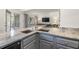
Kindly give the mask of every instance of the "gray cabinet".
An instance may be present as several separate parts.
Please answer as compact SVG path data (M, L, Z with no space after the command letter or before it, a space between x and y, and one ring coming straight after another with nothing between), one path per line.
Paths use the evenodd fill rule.
M33 48L38 49L39 47L39 40L37 36L37 34L34 34L32 35L28 37L27 37L21 41L21 45L22 49L35 49Z
M31 35L28 37L27 37L21 41L21 47L24 49L73 49L76 48L74 49L79 48L79 41L77 41L67 38L65 38L57 36L49 35L50 34L38 33L40 34L35 34Z
M51 49L53 44L54 43L44 40L40 40L40 49Z
M56 49L73 49L73 48L66 46L60 44L56 44Z
M39 37L40 39L40 49L52 49L54 47L54 43L53 36L45 34L40 33Z
M75 49L79 48L79 41L76 41L72 39L62 37L50 35L48 34L44 34L40 33L40 49Z
M23 48L25 49L36 49L36 43L35 45L36 40L34 40L28 44Z
M56 38L56 43L58 44L62 44L60 45L66 46L72 48L70 47L74 48L78 48L79 44L79 42L74 40L64 38L56 37L55 40Z

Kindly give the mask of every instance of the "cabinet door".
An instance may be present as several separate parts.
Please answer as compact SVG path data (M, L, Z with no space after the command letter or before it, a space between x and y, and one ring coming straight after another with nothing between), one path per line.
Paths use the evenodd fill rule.
M34 35L30 36L22 41L22 47L23 49L31 49L29 47L31 47L33 49L35 48L35 49L39 49L39 39L38 37L37 34L34 34ZM31 45L32 44L32 45ZM32 47L31 46L32 46Z
M36 48L35 44L36 40L33 40L33 41L24 47L24 49L36 49Z
M40 40L40 49L51 49L53 44L54 43L50 42L44 40Z
M36 39L36 35L35 34L33 35L28 37L24 39L23 39L21 43L22 43L22 48L29 44L31 42Z
M60 44L56 44L56 48L59 49L73 49L73 48L65 46Z
M36 38L34 44L37 50L38 49L40 48L40 42L38 38Z
M77 48L79 47L79 42L77 41L67 39L58 37L56 37L56 42L62 45L65 45L70 47Z

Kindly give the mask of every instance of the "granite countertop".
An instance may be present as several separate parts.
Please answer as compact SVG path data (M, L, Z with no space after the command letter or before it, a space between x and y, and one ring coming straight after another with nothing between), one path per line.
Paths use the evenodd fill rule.
M27 37L37 32L39 33L39 32L48 34L60 36L70 38L77 40L79 40L79 32L67 31L68 30L65 31L61 30L58 28L51 28L49 31L49 32L35 31L32 32L27 34L20 32L27 29L25 28L21 28L23 29L19 29L18 31L15 32L17 33L12 36L8 36L11 34L9 33L1 33L0 36L0 48L2 48L9 44L10 44L19 40L22 40L22 38ZM30 27L29 29L31 29ZM44 29L45 29L45 28L44 27Z
M0 48L2 48L10 44L23 39L24 38L29 36L37 32L35 31L34 31L30 33L26 34L21 32L21 31L26 30L28 29L23 29L25 28L19 30L12 36L9 35L11 34L6 32L4 33L0 33Z
M58 28L52 28L51 30L50 28L49 34L51 34L59 36L65 37L77 40L79 40L79 32L77 31L78 32L70 30L65 30L65 31Z
M12 37L5 37L1 39L0 40L0 48L2 48L8 45L9 44L10 44L17 41L22 40L22 39L31 35L37 32L32 32L27 34L21 33L20 33Z

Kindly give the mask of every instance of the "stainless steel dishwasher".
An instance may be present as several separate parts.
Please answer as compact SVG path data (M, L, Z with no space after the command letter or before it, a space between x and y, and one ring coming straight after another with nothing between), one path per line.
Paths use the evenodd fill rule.
M1 49L21 49L21 41L17 41L17 42L11 44Z

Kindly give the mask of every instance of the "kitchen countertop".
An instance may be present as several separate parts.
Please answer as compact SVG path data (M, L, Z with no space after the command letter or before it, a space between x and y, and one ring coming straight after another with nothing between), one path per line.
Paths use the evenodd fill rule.
M69 30L65 30L65 31L57 28L53 28L51 29L50 29L49 33L55 35L65 37L70 38L75 40L79 40L79 32Z
M0 48L2 48L8 46L10 44L23 39L23 38L27 37L37 32L36 31L33 31L34 32L28 33L28 34L23 33L19 31L22 31L27 29L20 29L16 34L13 35L13 36L10 36L10 34L5 32L5 33L3 33L3 34L2 33L0 34ZM1 37L1 36L3 36ZM2 35L1 35L2 34Z
M11 36L8 36L11 34L7 33L3 33L3 35L1 32L0 37L0 48L2 48L12 43L18 41L23 39L21 38L27 37L37 32L40 33L38 32L43 33L44 33L52 35L60 36L70 38L76 40L78 40L79 42L79 32L67 31L68 30L64 31L58 28L51 28L49 31L49 32L35 31L32 32L27 34L23 33L20 32L27 29L25 28L21 28L23 29L18 30L15 35ZM44 29L45 29L45 28L44 27Z

